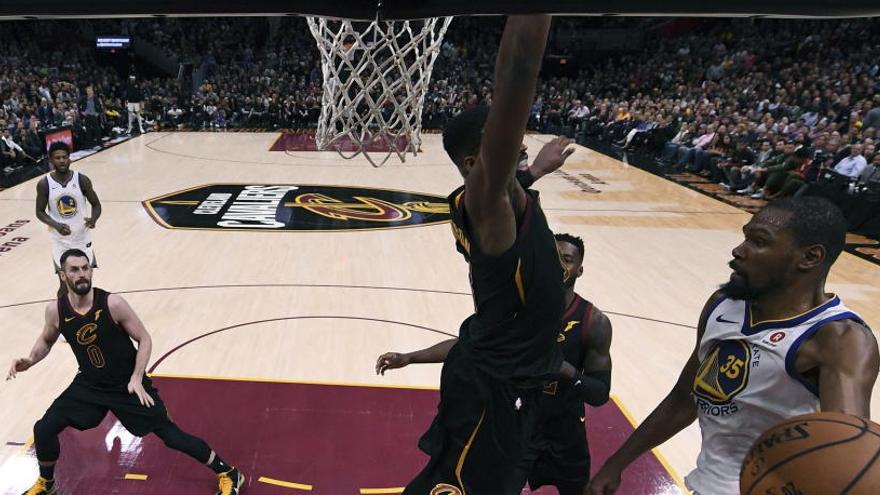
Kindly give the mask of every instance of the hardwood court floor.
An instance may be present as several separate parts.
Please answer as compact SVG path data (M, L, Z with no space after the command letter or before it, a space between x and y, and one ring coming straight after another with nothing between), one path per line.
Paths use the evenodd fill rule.
M372 371L376 355L388 350L406 351L430 345L457 333L459 323L472 309L465 264L454 250L450 229L444 224L361 231L326 230L362 222L383 226L397 225L392 218L430 214L433 203L459 185L461 180L441 149L439 136L427 136L420 156L375 170L363 161L344 161L332 153L269 152L278 134L212 133L151 133L73 164L92 179L105 210L92 236L100 267L95 274L95 285L124 294L154 336L152 369L159 375L435 388L439 380L439 365L415 366L377 378ZM696 319L707 296L730 274L726 264L750 214L582 147L577 150L563 170L537 183L552 229L584 237L587 248L584 273L577 290L609 314L615 330L613 391L623 408L640 422L670 389L694 344ZM0 315L4 344L0 349L0 364L27 354L42 325L43 305L56 291L46 229L34 219L35 180L0 192L0 228L13 224L19 226L0 240L19 239L9 251L0 252ZM173 193L208 184L240 185L231 192L218 191L213 201L222 204L249 185L329 185L409 191L429 194L401 209L382 197L366 206L340 188L311 191L289 204L288 227L197 230L164 228L141 202L154 198L154 215L191 213L201 202ZM37 475L34 459L22 453L34 422L75 374L76 364L65 344L59 344L44 362L10 382L0 383L0 469L0 493L18 493ZM834 268L828 287L875 326L880 322L880 267L844 253ZM678 476L692 469L699 443L699 430L694 425L659 449ZM527 136L533 156L547 136ZM225 445L222 431L207 431L207 439ZM259 222L245 212L236 225ZM316 231L284 232L291 224ZM675 493L673 485L645 493ZM880 394L874 394L873 411L880 411ZM245 193L267 198L266 188ZM222 410L206 410L204 416L223 416ZM324 223L303 221L306 212ZM231 393L224 399L233 405L239 398Z

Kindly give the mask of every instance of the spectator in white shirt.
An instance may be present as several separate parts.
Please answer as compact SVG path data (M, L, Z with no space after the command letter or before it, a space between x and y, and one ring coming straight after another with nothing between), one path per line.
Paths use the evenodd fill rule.
M15 168L21 165L25 154L23 150L13 139L9 128L4 125L2 139L3 145L0 145L0 165L2 165L4 172L9 173Z
M2 139L8 148L13 151L17 154L19 153L23 154L24 150L14 141L9 128L5 127L3 130L3 134Z
M591 114L587 106L583 104L581 100L576 100L573 102L573 106L569 113L568 118L578 122L585 120Z
M844 158L835 165L833 169L834 171L851 178L858 178L861 174L867 165L867 161L862 154L862 144L852 144L851 149L850 156Z
M713 123L708 126L705 133L695 138L691 141L692 147L686 148L679 148L678 153L678 160L675 168L680 169L692 163L696 155L697 151L700 151L707 147L712 143L716 136L717 123Z
M693 133L695 128L693 123L683 123L680 127L679 131L673 138L673 139L665 144L661 157L661 162L666 163L672 162L677 155L677 151L682 148Z

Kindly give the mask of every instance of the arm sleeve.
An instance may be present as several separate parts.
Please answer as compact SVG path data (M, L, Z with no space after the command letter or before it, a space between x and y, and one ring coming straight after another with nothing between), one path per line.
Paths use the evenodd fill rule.
M611 370L598 370L589 372L585 374L578 372L573 379L573 384L570 393L574 394L580 400L592 406L599 406L604 404L609 400L611 377Z

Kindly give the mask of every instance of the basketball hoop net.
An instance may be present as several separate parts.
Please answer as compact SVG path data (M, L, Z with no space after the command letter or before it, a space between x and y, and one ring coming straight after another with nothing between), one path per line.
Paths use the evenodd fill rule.
M415 154L419 150L423 104L434 64L452 17L405 21L381 21L363 22L312 17L307 17L307 23L320 51L323 77L322 109L316 136L317 147L321 150L334 150L347 160L363 154L374 167L382 166L394 153L404 162L409 151Z

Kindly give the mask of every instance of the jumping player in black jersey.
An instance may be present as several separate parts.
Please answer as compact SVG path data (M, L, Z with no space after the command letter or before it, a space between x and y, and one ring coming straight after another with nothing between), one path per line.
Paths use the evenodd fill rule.
M453 232L460 250L469 262L476 312L461 325L459 341L447 357L441 377L441 401L434 421L420 441L420 448L432 457L426 466L406 487L403 494L418 495L506 494L519 492L510 475L523 459L538 420L538 405L544 384L558 377L563 360L555 341L564 302L562 283L564 275L553 237L534 191L525 191L515 179L516 166L549 31L550 16L509 16L497 56L492 108L464 111L450 121L443 133L444 148L465 179L465 185L449 195Z
M540 407L541 425L519 467L510 475L521 488L527 479L532 490L548 484L556 487L561 495L581 495L589 480L590 458L584 426L585 422L584 403L599 407L609 400L611 369L610 347L612 330L610 321L600 310L578 295L574 289L576 280L583 272L584 245L582 239L566 234L557 234L556 238L560 256L570 276L565 285L566 309L562 316L557 338L566 361L578 369L575 378L555 381L545 385ZM385 353L377 359L376 372L383 375L386 370L401 368L414 363L442 363L459 339L450 339L429 348L409 353Z
M122 297L91 286L92 272L89 259L83 251L71 248L61 256L62 276L70 291L45 308L45 327L28 357L16 359L11 366L7 380L32 367L46 357L60 335L64 335L77 359L79 370L71 385L55 400L46 413L34 426L35 449L39 463L40 477L24 495L52 495L57 493L53 470L60 454L59 434L68 426L83 431L98 426L108 411L112 412L127 430L138 437L154 432L169 447L187 454L217 473L219 486L217 495L237 495L245 479L238 470L224 462L203 440L183 432L170 418L162 401L145 372L152 346L151 337L136 314ZM132 339L139 343L135 349Z

